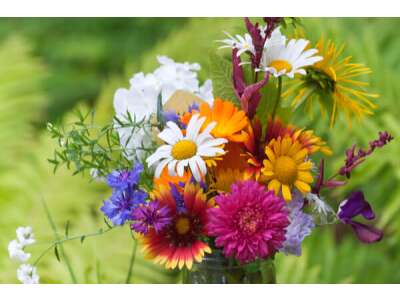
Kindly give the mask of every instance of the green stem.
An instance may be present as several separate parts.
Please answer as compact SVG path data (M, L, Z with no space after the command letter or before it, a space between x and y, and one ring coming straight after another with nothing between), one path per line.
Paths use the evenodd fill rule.
M132 235L133 241L133 246L131 255L130 260L129 267L125 283L127 284L130 283L132 275L134 265L136 256L137 245L137 241Z
M277 108L278 108L281 97L282 87L282 76L278 77L278 90L277 95L273 109L272 114L272 122L274 119L276 114Z
M75 275L71 264L68 257L65 252L64 248L61 243L60 245L60 249L61 255L66 265L71 278L72 282L76 284L77 280ZM59 240L59 235L54 221L52 217L49 209L46 203L42 197L42 203L44 207L47 217L51 227L53 230L56 240Z
M105 230L101 230L94 233L85 234L77 236L69 237L70 238L59 239L55 241L47 248L42 252L33 264L35 267L45 255L56 246L59 245L61 245L65 242L75 240L79 240L83 238L86 238L102 235L110 231L116 227L110 227L112 228L108 228ZM61 246L60 247L61 250Z

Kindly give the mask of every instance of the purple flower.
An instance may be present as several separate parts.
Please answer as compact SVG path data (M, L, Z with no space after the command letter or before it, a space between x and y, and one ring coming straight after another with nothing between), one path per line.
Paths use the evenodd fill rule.
M189 113L192 113L194 110L197 111L199 110L199 104L197 103L192 103L189 107L188 109Z
M118 226L122 225L131 218L132 210L140 204L144 204L147 197L147 193L141 190L128 190L124 191L114 190L110 198L104 202L103 206L101 207L101 211L111 220L114 225Z
M107 182L110 187L116 190L120 190L121 191L130 188L134 188L138 183L140 179L140 176L143 171L143 165L140 163L136 163L133 169L131 170L120 170L118 171L116 170L111 173L107 176Z
M140 205L133 210L132 214L132 218L133 222L131 225L131 229L139 233L146 234L153 227L157 234L164 228L169 225L172 219L170 215L170 209L166 206L161 206L159 201L152 201L142 205Z
M162 114L165 122L167 122L172 121L172 122L180 124L180 118L178 114L176 112L172 111L163 111Z
M288 204L289 212L289 217L290 223L286 230L285 240L283 246L280 250L286 254L290 254L298 256L302 255L301 254L301 246L302 242L306 236L310 235L312 230L315 226L312 216L305 213L302 210L304 202L302 196L299 194L294 197L294 199Z
M393 138L389 133L385 131L386 132L379 132L379 138L370 142L368 149L364 150L365 149L359 149L357 153L355 152L356 148L356 145L354 145L350 148L346 150L346 154L345 165L339 169L339 175L344 175L349 179L351 174L352 170L365 161L366 157L372 154L376 148L381 148L393 139Z
M381 240L383 236L383 232L369 225L363 224L353 220L354 217L361 215L368 220L372 220L376 217L369 203L365 200L364 195L361 191L355 191L344 201L340 204L339 209L337 215L341 222L351 225L357 236L360 241L366 243L372 243L377 242Z
M276 17L264 17L263 19L267 25L263 29L258 23L252 24L248 17L244 19L247 30L251 36L252 40L255 50L255 55L252 55L251 58L252 68L258 68L260 63L266 40L270 37L272 32L279 24L282 20L282 18Z
M233 75L233 83L236 95L240 101L242 110L246 112L247 116L251 119L253 118L256 112L261 96L260 90L268 81L269 77L269 73L265 73L265 75L263 79L253 84L246 86L244 79L243 71L240 65L241 62L240 57L237 56L237 51L238 51L235 47L232 51Z
M171 193L176 203L176 208L179 213L185 213L186 211L184 200L184 199L181 193L178 189L174 184L170 183L169 186L170 184ZM179 185L184 188L185 184L181 182L180 181ZM182 185L180 184L183 184L183 186Z

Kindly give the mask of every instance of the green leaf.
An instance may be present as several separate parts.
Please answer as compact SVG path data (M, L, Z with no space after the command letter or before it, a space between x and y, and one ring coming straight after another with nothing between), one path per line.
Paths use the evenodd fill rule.
M214 96L220 98L229 100L233 102L239 106L239 102L235 94L232 79L232 66L230 61L215 53L211 53L209 61L210 61L210 76L213 82L213 90Z
M56 257L59 262L61 261L60 258L58 249L57 244L54 248L54 252Z
M68 219L65 226L65 237L68 238L69 232L69 228L70 222Z

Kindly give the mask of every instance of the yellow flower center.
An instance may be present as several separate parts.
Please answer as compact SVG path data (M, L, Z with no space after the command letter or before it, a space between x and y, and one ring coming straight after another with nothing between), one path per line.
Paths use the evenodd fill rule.
M284 60L275 60L270 63L270 67L275 68L276 71L279 72L284 69L287 71L285 72L290 72L292 68L292 66L288 61Z
M286 184L293 184L297 178L297 167L296 163L291 157L285 156L281 156L276 160L275 165L275 173L277 178L281 183Z
M187 159L192 157L196 154L197 150L197 146L193 141L187 140L181 140L174 145L172 149L172 155L174 159L178 160L182 160Z
M175 225L176 231L177 229L178 234L183 235L187 233L189 231L190 227L190 223L188 218L186 217L179 217L176 222Z

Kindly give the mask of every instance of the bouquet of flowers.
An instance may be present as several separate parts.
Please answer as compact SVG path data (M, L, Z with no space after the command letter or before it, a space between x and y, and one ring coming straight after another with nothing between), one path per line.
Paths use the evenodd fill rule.
M383 232L371 225L354 220L358 215L369 221L376 216L362 191L354 191L335 208L331 199L326 199L326 190L339 188L349 182L353 170L378 148L382 147L394 138L384 131L364 149L353 145L346 151L343 166L334 174L325 175L325 162L332 152L328 144L311 129L299 127L288 122L290 114L299 113L301 108L311 112L316 104L320 106L322 114L329 113L329 126L333 126L339 115L343 114L350 120L372 114L377 96L364 90L367 82L360 80L360 76L370 73L370 69L342 55L343 47L336 47L333 42L321 40L314 46L304 38L289 39L280 31L291 25L298 25L299 20L291 18L263 18L261 23L254 23L245 17L246 34L230 36L220 41L221 48L230 48L230 62L222 56L216 56L228 64L227 74L231 81L225 88L235 97L227 99L213 91L214 82L207 80L200 86L197 73L201 65L188 63L177 63L166 56L158 56L159 67L151 74L137 73L130 80L130 87L118 89L114 97L115 116L112 122L102 127L95 126L88 115L79 114L79 120L68 129L49 124L48 129L60 145L50 161L57 168L64 164L76 173L89 172L95 180L104 181L112 190L111 196L99 205L109 230L118 226L129 226L147 257L169 269L185 269L184 282L274 282L271 266L275 254L281 253L300 256L302 241L318 226L342 223L350 225L361 242L372 243L382 240ZM9 243L10 256L27 260L24 247L34 242L30 228L20 228L17 234L29 233L22 244L16 240ZM39 281L35 266L23 265L21 281Z

